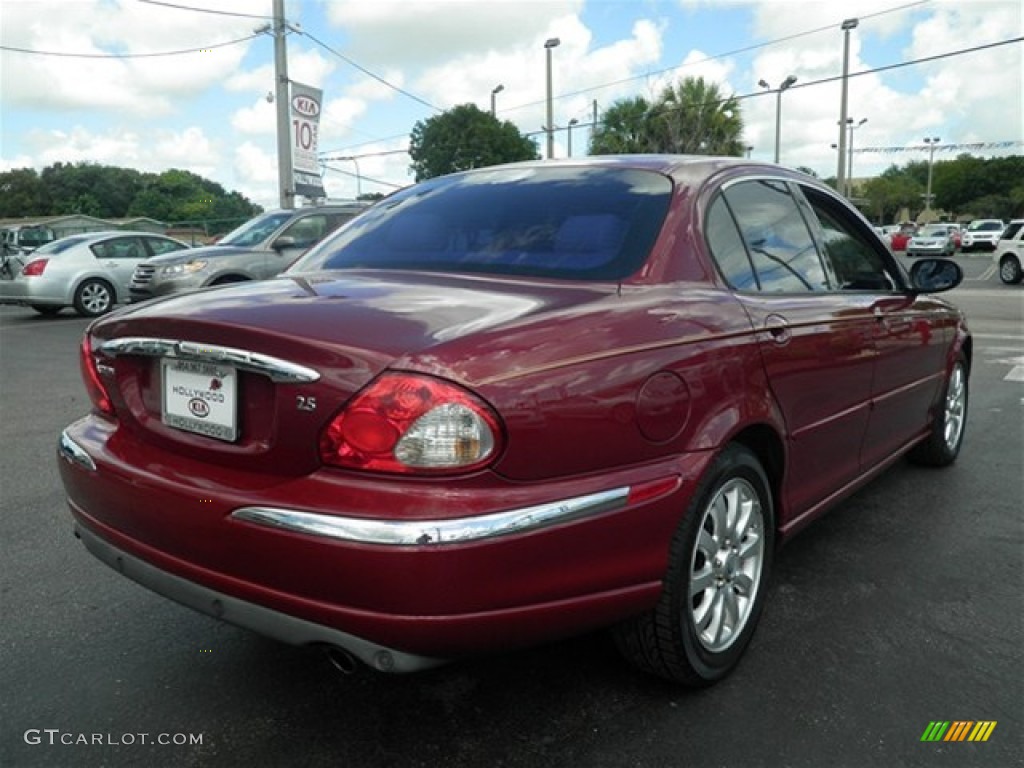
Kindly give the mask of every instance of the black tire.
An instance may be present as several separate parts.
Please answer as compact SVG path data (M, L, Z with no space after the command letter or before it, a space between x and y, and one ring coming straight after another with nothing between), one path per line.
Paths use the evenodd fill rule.
M909 457L912 462L925 466L942 467L950 465L957 459L962 445L967 417L969 396L968 377L969 371L965 359L961 356L953 365L947 378L939 406L934 416L928 437L910 452Z
M85 317L97 317L107 313L114 307L115 297L112 287L106 282L98 279L90 279L83 282L76 291L73 302L76 312Z
M228 275L218 278L209 284L212 287L240 283L249 281L249 278L236 275Z
M63 308L59 306L34 304L30 306L34 311L46 317L52 317L57 315Z
M1020 262L1014 254L1007 254L1000 259L999 266L999 274L1001 281L1005 284L1010 284L1015 285L1020 283L1024 277L1024 273Z
M658 604L649 612L621 624L613 631L617 646L628 661L641 670L690 686L707 686L725 677L735 668L754 634L763 606L774 549L774 515L771 488L759 460L746 448L736 444L727 446L708 469L671 541L668 566ZM747 511L746 523L730 513ZM715 626L715 616L727 616L729 607L734 612Z

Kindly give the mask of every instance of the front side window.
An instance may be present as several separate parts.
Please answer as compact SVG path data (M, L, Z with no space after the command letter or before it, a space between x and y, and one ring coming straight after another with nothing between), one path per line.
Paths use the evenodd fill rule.
M226 235L219 241L217 245L242 247L259 245L269 237L286 221L292 216L292 212L284 211L264 214L247 222Z
M775 180L756 180L733 184L723 192L742 235L763 292L813 292L827 290L828 283L818 251L797 203L786 182Z
M657 172L612 168L509 167L483 170L429 180L398 193L371 208L309 252L290 269L292 273L318 270L359 268L464 272L561 278L577 280L622 280L636 271L646 259L662 227L672 193L671 180Z
M882 255L863 238L840 205L825 194L811 188L804 187L803 192L819 224L824 243L825 253L836 279L837 287L842 290L863 290L886 291L894 290L898 282ZM939 236L947 236L944 229Z
M151 253L157 255L183 250L187 247L172 240L160 238L147 238L146 241Z

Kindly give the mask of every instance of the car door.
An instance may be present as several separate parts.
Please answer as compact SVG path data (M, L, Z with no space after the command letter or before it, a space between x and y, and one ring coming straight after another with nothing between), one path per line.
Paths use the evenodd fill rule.
M874 363L873 368L870 417L861 453L862 468L866 470L887 459L921 433L928 423L929 412L943 380L944 368L943 359L955 329L951 315L948 323L935 323L937 300L908 291L899 268L888 253L873 241L865 225L843 205L820 190L805 188L805 196L812 210L831 270L836 275L839 288L854 297L871 315Z
M98 267L115 287L118 301L124 301L129 293L129 288L136 265L149 256L140 235L124 235L99 242L91 246Z
M798 514L808 513L859 474L859 452L869 417L872 371L874 320L869 300L832 292L830 279L791 185L782 180L758 179L729 183L709 207L706 226L710 250L757 330L762 357L772 392L786 423L787 467L784 488L789 507Z

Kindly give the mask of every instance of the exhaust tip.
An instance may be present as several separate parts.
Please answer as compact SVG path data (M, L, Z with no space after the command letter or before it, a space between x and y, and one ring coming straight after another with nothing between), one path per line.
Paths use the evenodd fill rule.
M358 663L353 655L347 651L339 647L331 646L326 651L326 656L334 668L344 675L352 675L357 671Z

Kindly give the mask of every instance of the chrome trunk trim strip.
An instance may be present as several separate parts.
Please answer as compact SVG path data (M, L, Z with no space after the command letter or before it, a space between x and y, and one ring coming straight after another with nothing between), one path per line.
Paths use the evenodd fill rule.
M628 486L545 504L486 515L442 520L396 521L338 516L269 507L243 507L234 511L230 516L237 520L303 534L366 544L403 547L418 547L459 544L526 532L595 515L625 508L629 492Z
M321 376L316 370L275 357L237 348L178 340L144 337L124 337L104 341L97 347L96 351L110 357L122 355L137 355L166 358L176 358L204 362L225 363L240 369L268 376L275 383L308 383L317 381Z

